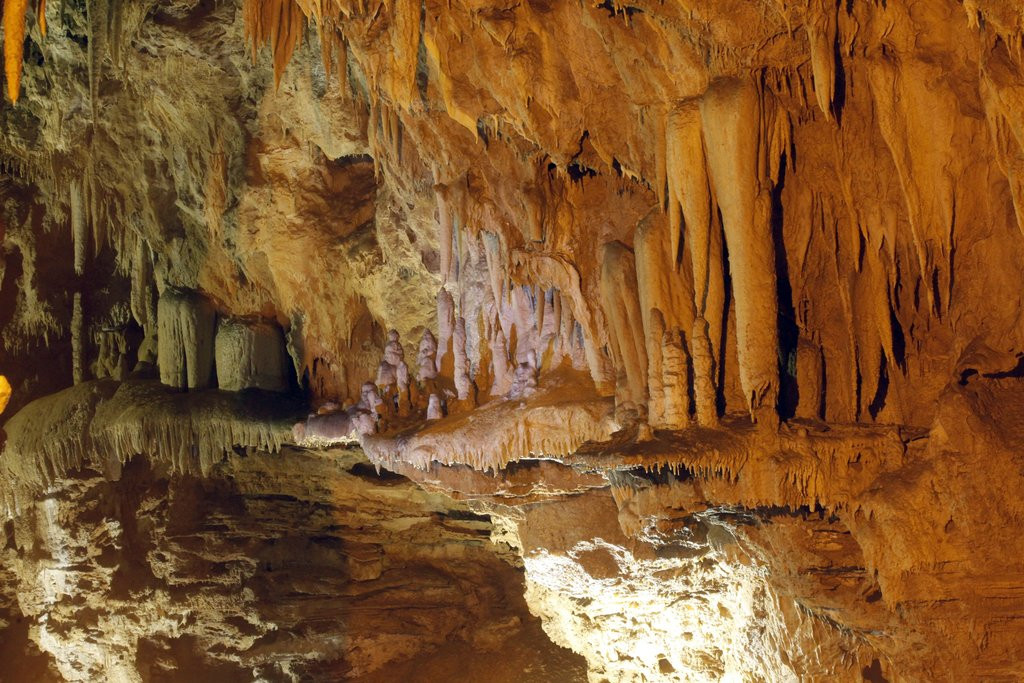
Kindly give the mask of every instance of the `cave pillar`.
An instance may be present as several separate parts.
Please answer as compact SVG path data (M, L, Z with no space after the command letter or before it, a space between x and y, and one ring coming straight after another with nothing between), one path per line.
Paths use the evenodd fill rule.
M158 363L161 382L166 385L178 388L201 389L209 387L213 372L215 324L216 315L212 305L205 297L196 292L183 292L167 288L160 297L157 310L158 326Z
M643 325L637 289L636 269L633 252L620 242L610 242L604 246L600 288L611 348L617 370L616 405L645 411L647 402L647 356Z
M287 391L288 385L285 340L280 328L274 324L263 322L251 322L225 318L219 322L215 342L215 361L217 381L220 389L228 391L239 391L250 387L279 392Z
M753 82L730 79L714 83L705 94L700 105L703 133L711 182L718 200L729 254L729 269L735 295L739 371L741 384L752 418L769 424L777 423L776 405L779 387L777 318L778 314L774 245L771 230L771 209L770 188L762 180L758 162L759 139L761 125L760 98Z
M689 346L693 362L694 396L698 423L707 426L716 424L718 393L716 378L722 346L722 322L724 318L725 293L722 232L713 219L712 202L704 146L700 106L695 100L678 103L670 112L667 129L667 162L670 211L670 234L673 253L678 254L681 239L690 262L694 314L688 325L681 320L681 330L690 332Z

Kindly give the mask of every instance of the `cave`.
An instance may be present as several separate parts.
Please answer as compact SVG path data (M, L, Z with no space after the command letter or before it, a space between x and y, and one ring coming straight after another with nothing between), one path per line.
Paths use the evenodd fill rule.
M495 0L3 0L0 117L0 683L303 681L549 683L1024 681L1024 12L1015 0Z

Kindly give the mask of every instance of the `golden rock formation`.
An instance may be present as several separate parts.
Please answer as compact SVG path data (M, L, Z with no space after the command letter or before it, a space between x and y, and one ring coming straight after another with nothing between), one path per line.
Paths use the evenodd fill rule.
M147 679L157 669L185 676L204 647L218 666L277 681L344 658L343 676L399 676L418 667L451 680L452 653L519 647L536 635L536 623L481 587L489 570L524 596L551 640L583 656L591 680L1019 680L1024 609L1020 449L1024 441L1024 316L1019 278L1024 261L1024 13L1010 0L661 2L287 0L204 3L101 0L35 7L36 32L25 1L6 0L3 18L7 105L0 112L0 362L12 388L0 465L1 586L31 592L29 602L0 596L0 633L16 633L23 661L64 677ZM312 520L301 533L334 538L310 557L346 563L345 580L308 594L311 613L387 573L449 531L452 519L473 519L481 539L446 542L396 605L424 616L402 637L332 642L251 584L291 498L331 507L321 481L339 481L346 513L364 521L386 507L371 541ZM199 524L174 498L193 490L254 545L240 551L208 540L220 517ZM106 555L133 551L147 592L134 607ZM580 662L546 642L538 679L583 676ZM464 601L476 621L459 617L459 641L440 656L438 633ZM77 625L69 610L114 596L117 608ZM201 603L190 625L169 623L172 601ZM455 598L426 576L458 577L473 593ZM161 545L153 528L201 536L206 554L173 534ZM156 527L130 528L125 510L140 510ZM238 509L280 504L249 524ZM176 571L187 579L169 603ZM317 582L295 561L304 587Z

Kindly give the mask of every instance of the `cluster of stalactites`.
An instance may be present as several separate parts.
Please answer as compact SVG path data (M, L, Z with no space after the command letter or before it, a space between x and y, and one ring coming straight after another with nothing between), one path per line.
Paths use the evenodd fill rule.
M618 407L658 428L681 429L693 419L706 426L717 422L727 307L726 268L730 276L740 382L751 417L769 425L777 423L776 403L779 389L775 248L770 227L772 174L765 149L777 141L762 139L760 132L775 125L753 81L727 80L714 83L700 100L678 104L667 119L665 141L668 223L648 217L636 230L633 249L617 241L604 245L599 273L599 302L590 302L576 266L559 256L532 248L508 250L500 235L484 231L477 237L464 233L441 187L437 192L441 276L445 286L461 293L460 316L446 288L438 297L439 368L465 387L467 372L460 331L468 326L488 331L491 395L515 396L535 389L538 369L556 366L564 356L589 372L600 392L613 386ZM483 305L467 305L465 270L481 246L490 289ZM449 367L443 361L449 343L453 362Z
M622 355L633 354L640 358L625 365L634 400L648 386L654 426L678 427L690 410L684 407L692 389L695 416L702 425L715 422L717 412L726 300L725 267L730 275L734 309L739 377L747 409L755 420L774 424L779 386L775 249L771 229L771 139L760 132L773 130L773 111L766 107L753 81L726 78L713 83L699 100L680 102L671 109L665 126L667 198L669 221L667 240L654 223L638 228L635 243L637 301L605 301L619 316L637 306L644 334L632 344L618 344ZM632 277L628 256L609 248L602 276L613 290L616 282ZM692 364L692 388L681 365L687 356Z
M646 220L636 230L633 249L619 242L606 243L601 260L597 303L590 300L575 264L536 248L510 250L499 232L465 230L442 184L435 187L442 287L438 295L438 372L454 381L457 402L475 402L481 395L521 398L535 391L540 370L555 368L566 358L578 369L587 369L600 393L613 389L621 412L647 420L654 428L684 428L693 418L705 425L717 422L726 312L726 267L731 275L740 383L753 419L774 425L778 390L776 273L770 221L772 182L759 133L765 127L762 100L753 82L730 80L713 84L702 100L679 104L667 119L665 151L670 221ZM484 288L474 290L469 273L483 269L488 276Z
M0 516L15 514L20 506L60 480L87 466L117 480L124 462L141 453L181 474L204 475L234 447L245 446L276 453L288 435L288 423L273 413L275 402L241 401L225 392L206 392L198 396L171 391L155 382L145 380L120 383L105 381L85 382L29 403L5 424L9 439L0 456Z

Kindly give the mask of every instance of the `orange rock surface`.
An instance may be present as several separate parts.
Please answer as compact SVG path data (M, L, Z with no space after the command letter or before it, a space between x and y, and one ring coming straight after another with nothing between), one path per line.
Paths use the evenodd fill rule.
M0 467L0 515L14 528L45 516L51 493L67 503L54 529L92 520L75 481L118 478L144 459L174 486L285 448L298 469L261 474L267 495L319 476L306 457L342 458L357 448L373 463L487 516L488 534L517 568L528 604L552 640L584 656L591 680L1019 680L1024 674L1023 490L1024 324L1020 278L1024 267L1024 11L1008 0L521 1L247 0L220 3L88 1L83 5L40 4L4 15L6 79L13 101L0 109L0 363L13 388ZM83 633L56 641L43 617L65 607L41 585L24 638L29 665L86 642ZM11 541L3 569L24 582L42 533L28 528ZM422 665L440 677L451 664L392 643L387 672ZM203 629L223 629L220 616L206 613ZM70 564L49 544L51 562Z

